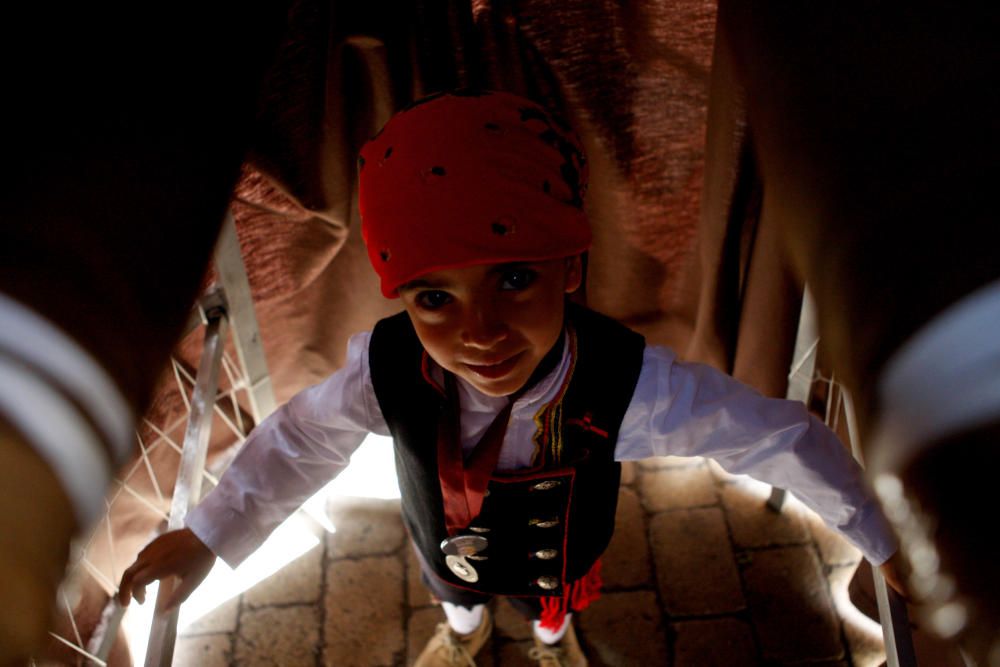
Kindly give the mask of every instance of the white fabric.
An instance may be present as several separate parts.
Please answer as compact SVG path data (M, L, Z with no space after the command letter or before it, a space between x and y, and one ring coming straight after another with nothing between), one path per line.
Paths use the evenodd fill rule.
M712 457L732 473L743 473L790 490L861 549L874 564L882 563L896 550L896 542L857 465L834 434L797 402L766 398L727 375L705 365L678 362L673 351L659 346L645 349L642 369L616 444L615 458L621 461L668 455ZM283 519L347 465L350 457L368 431L386 435L387 428L378 406L368 367L369 332L352 337L345 366L325 381L302 392L255 429L216 489L188 516L187 524L220 557L233 566L246 558ZM508 471L530 464L534 454L534 416L557 391L569 365L565 349L560 365L515 403L497 467ZM465 448L473 446L506 400L487 398L460 380L461 437Z
M115 464L123 464L131 452L134 436L135 418L127 402L110 376L84 349L54 325L30 309L0 293L0 348L55 378L81 404L103 432L114 451Z
M534 634L544 643L548 645L553 645L559 642L565 635L571 623L572 617L572 613L566 613L562 624L559 629L552 631L541 627L541 622L537 620L531 622Z
M880 415L872 441L870 466L873 473L896 472L926 446L942 436L1000 418L1000 280L978 290L947 309L922 328L896 352L886 365L879 385Z
M0 411L28 440L57 476L70 499L80 528L84 530L105 512L104 498L112 473L112 464L122 464L130 450L134 429L134 415L113 380L84 349L53 324L22 304L0 293ZM114 462L110 460L102 441L113 449Z
M22 365L0 355L0 386L6 389L0 393L0 411L29 441L35 450L46 462L60 481L63 489L71 502L79 527L86 530L105 511L104 498L112 474L106 456L90 425L80 416L75 406L49 384Z
M441 605L451 629L455 632L462 635L466 635L470 634L476 630L482 622L485 605L481 604L475 605L470 609L442 600Z

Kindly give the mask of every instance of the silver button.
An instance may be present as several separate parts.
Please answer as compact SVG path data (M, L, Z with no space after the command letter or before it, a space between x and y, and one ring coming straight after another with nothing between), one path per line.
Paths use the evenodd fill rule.
M553 576L542 576L535 581L536 585L545 590L553 590L559 587L559 579Z
M532 491L543 491L552 489L560 485L562 481L556 480L547 480L534 484L531 488Z
M484 534L490 532L491 529L487 527L475 526L470 526L469 529L474 532Z
M473 583L478 582L478 573L462 556L446 555L446 563L450 570L459 578L466 582Z
M529 526L532 526L542 528L549 528L557 526L559 524L559 520L557 518L551 519L547 519L533 518L529 520Z
M535 557L542 560L550 560L554 558L558 555L558 551L555 549L542 549L534 553Z
M440 547L446 555L465 556L483 551L487 548L488 542L486 538L478 535L459 535L443 540Z

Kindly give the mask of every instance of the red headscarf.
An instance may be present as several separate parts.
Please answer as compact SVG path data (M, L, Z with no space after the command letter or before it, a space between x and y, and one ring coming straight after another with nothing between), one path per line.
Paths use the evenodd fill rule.
M456 91L425 97L393 116L378 135L363 147L360 158L359 195L363 237L385 296L395 297L400 286L428 272L477 264L555 259L587 251L592 237L582 205L587 183L586 159L579 141L567 125L530 100L504 92Z

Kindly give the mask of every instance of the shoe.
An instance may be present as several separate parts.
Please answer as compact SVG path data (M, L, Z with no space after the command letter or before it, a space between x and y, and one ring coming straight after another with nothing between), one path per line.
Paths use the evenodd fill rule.
M493 627L493 622L489 609L484 607L482 620L479 627L471 633L464 635L454 632L446 621L437 625L436 631L414 663L413 667L475 667L474 657L482 647L491 634Z
M543 642L536 636L535 645L529 652L529 657L543 667L587 667L588 662L580 647L572 624L571 623L562 639L555 644L547 644Z

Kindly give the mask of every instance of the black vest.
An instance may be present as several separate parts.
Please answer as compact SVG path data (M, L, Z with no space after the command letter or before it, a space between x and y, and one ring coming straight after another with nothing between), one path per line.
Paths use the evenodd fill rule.
M371 377L380 408L392 435L405 524L424 560L443 581L460 588L491 594L526 596L561 595L567 585L584 576L607 547L613 533L621 466L613 460L618 431L638 379L645 343L643 337L609 318L572 304L566 305L571 343L575 345L575 363L561 402L548 408L549 438L542 443L541 466L511 474L495 474L491 479L480 515L462 532L487 537L490 546L470 562L480 577L474 584L462 580L447 567L440 545L447 536L437 464L437 426L446 402L441 392L425 375L424 351L405 312L378 322L373 332L369 348Z

